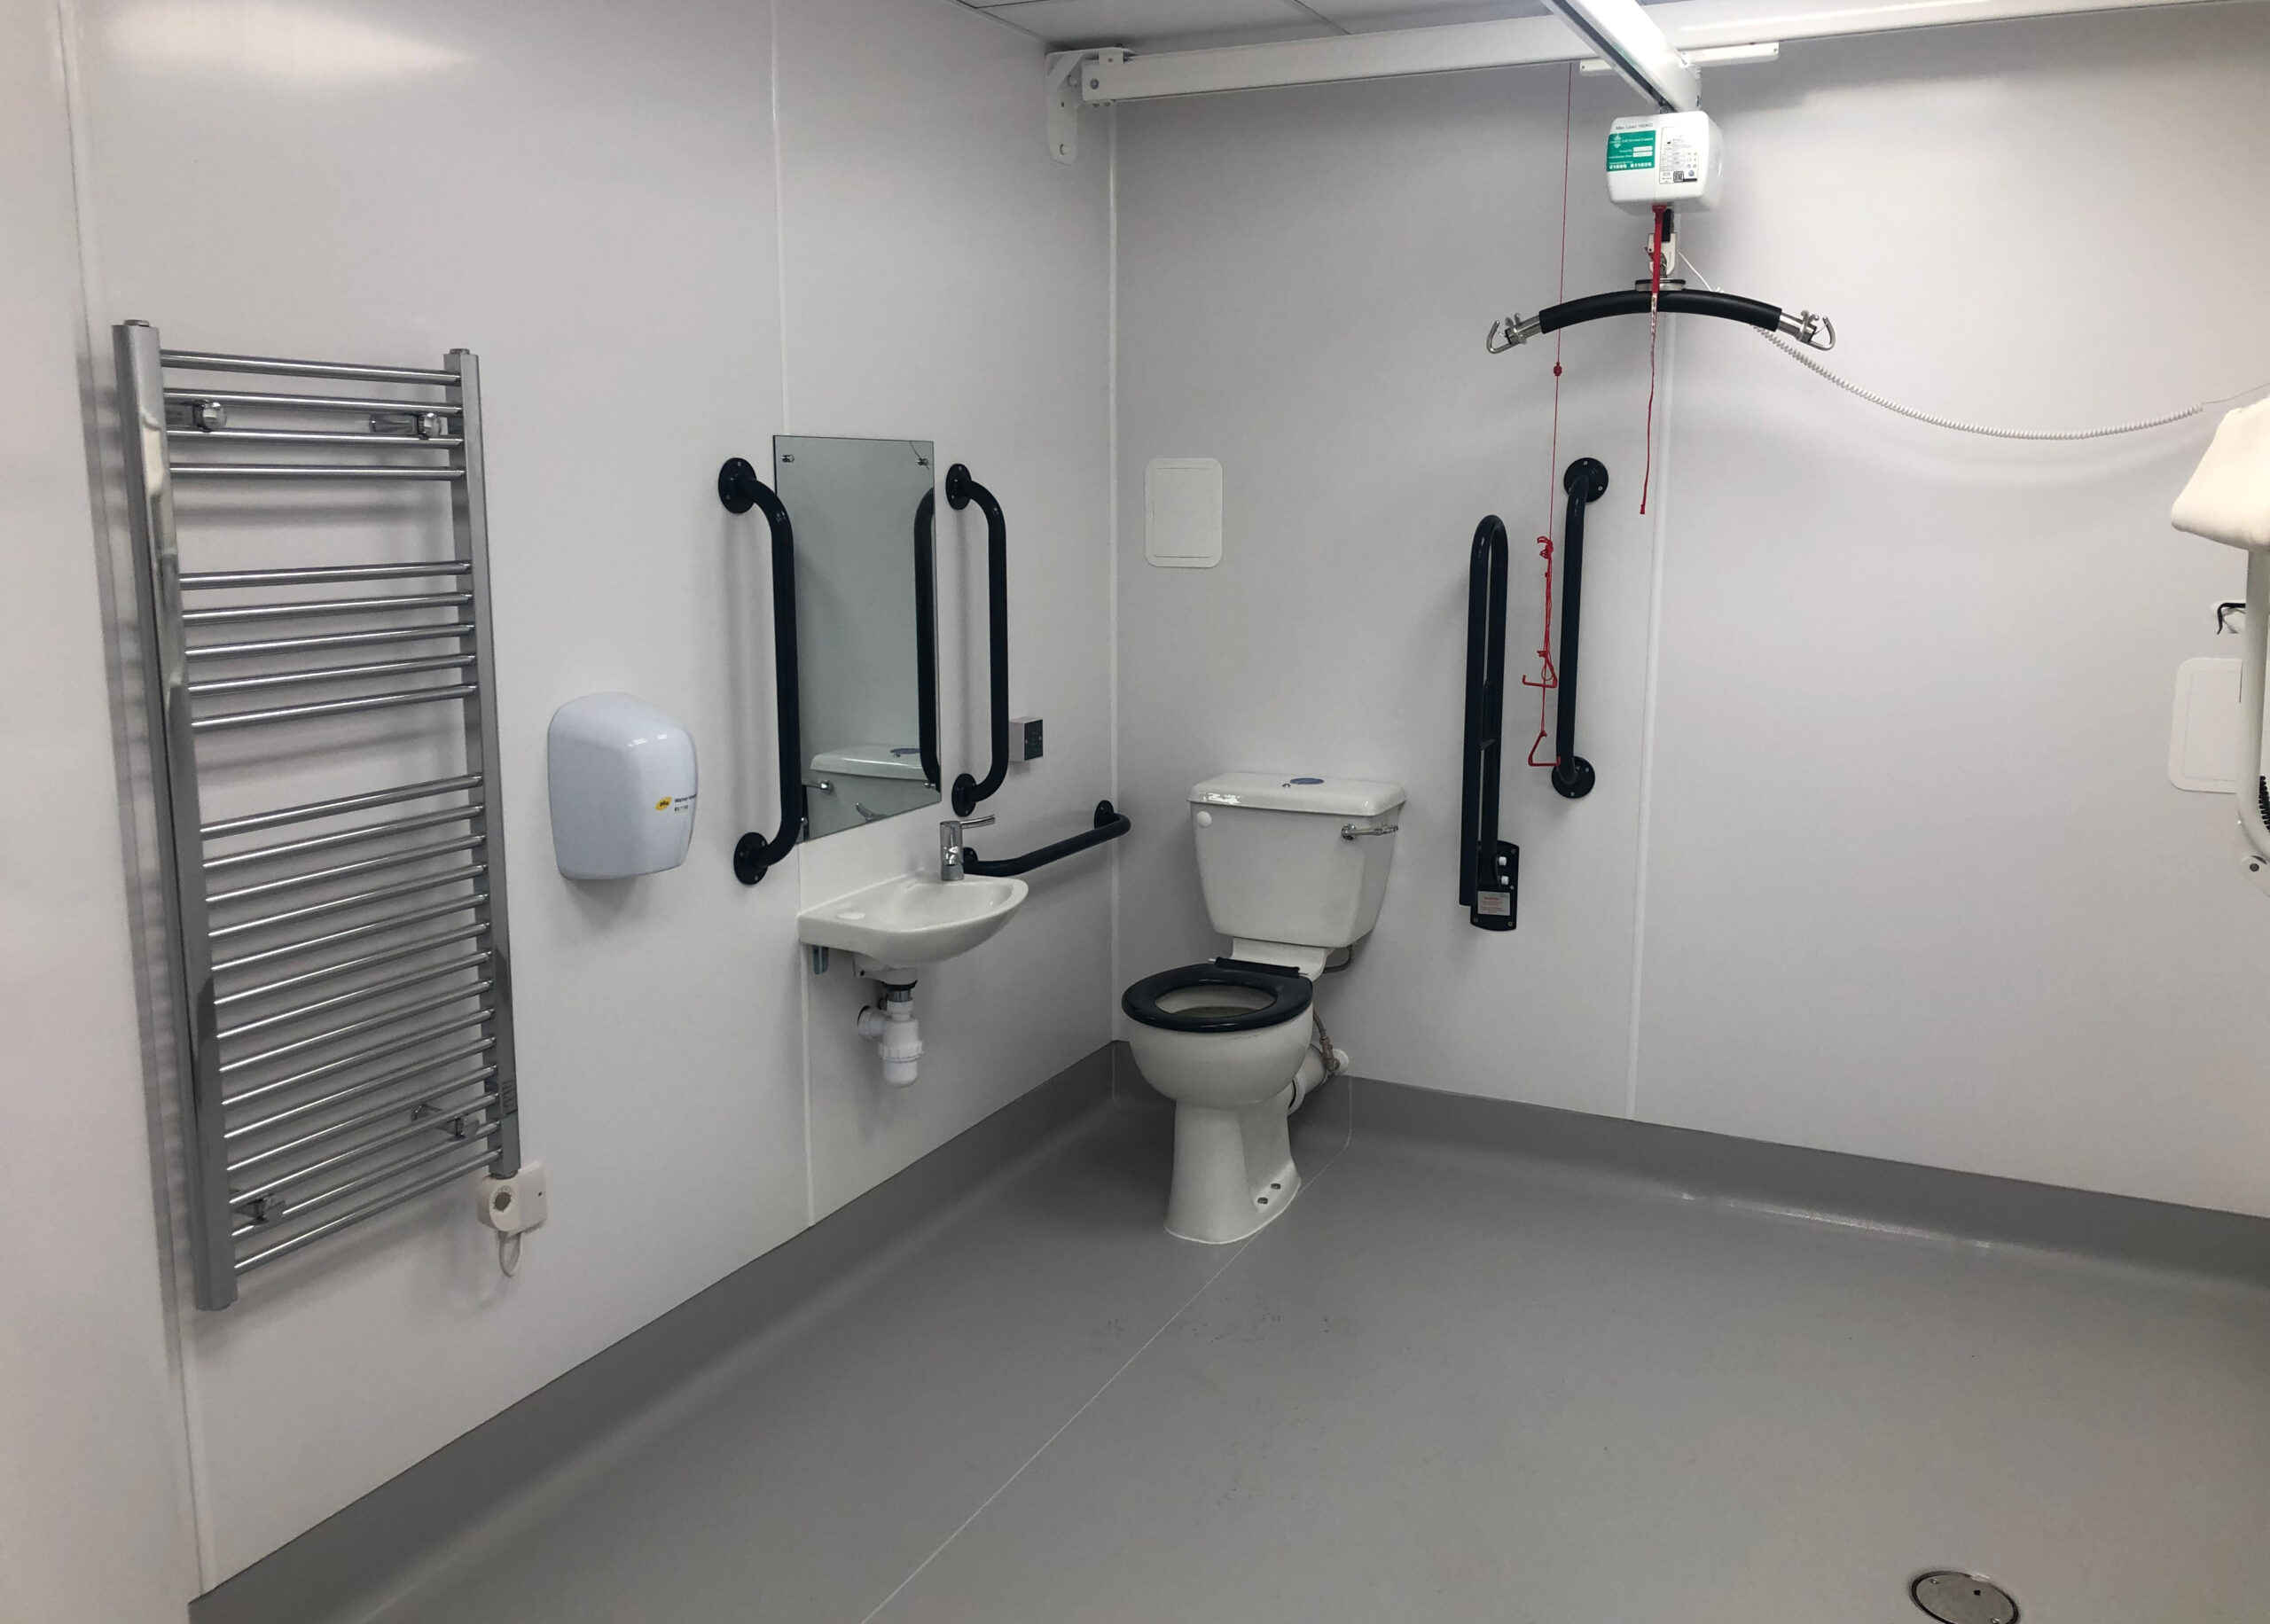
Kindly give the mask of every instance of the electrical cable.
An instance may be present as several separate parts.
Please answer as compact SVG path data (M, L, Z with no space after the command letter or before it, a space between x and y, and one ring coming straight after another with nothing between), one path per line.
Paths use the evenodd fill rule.
M1653 417L1656 396L1659 323L1668 206L1658 203L1653 207L1650 244L1649 312L1650 317L1649 382L1643 445L1645 449L1640 514L1646 515L1652 473Z
M1552 694L1560 683L1552 657L1554 546L1552 538L1557 455L1557 434L1562 368L1562 335L1556 331L1554 391L1546 476L1546 519L1543 531L1536 537L1544 567L1544 621L1538 656L1539 668L1537 678L1522 677L1521 684L1540 690L1540 726L1527 755L1527 765L1549 768L1558 765L1557 753L1551 761L1538 761L1537 753L1550 733L1553 706ZM1559 269L1558 300L1565 300L1569 183L1573 134L1573 95L1576 64L1569 64L1564 118L1564 148Z
M522 1237L521 1232L506 1233L499 1230L497 1237L499 1268L503 1275L509 1278L516 1276L521 1261Z
M2203 416L2211 406L2270 389L2269 382L2156 417L2123 424L2073 430L2028 430L1991 426L1939 416L1898 403L1848 380L1776 334L1760 330L1757 335L1794 361L1832 385L1871 404L1914 421L1955 432L1994 439L2040 442L2069 442L2090 441L2143 432ZM1686 267L1707 292L1718 292L1689 253L1684 256Z

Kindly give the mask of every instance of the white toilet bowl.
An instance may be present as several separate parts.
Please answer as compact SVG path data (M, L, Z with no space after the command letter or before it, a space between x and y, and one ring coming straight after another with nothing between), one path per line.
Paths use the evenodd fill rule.
M1177 1237L1217 1245L1245 1239L1283 1212L1301 1186L1289 1149L1287 1116L1304 1091L1346 1061L1339 1050L1310 1065L1313 985L1336 950L1351 948L1374 928L1384 894L1405 790L1391 782L1232 771L1204 781L1190 790L1191 828L1209 922L1232 945L1232 957L1164 971L1130 986L1123 996L1135 1062L1155 1089L1176 1102L1175 1153L1166 1228Z
M1155 1089L1176 1102L1174 1159L1166 1228L1180 1238L1222 1245L1248 1238L1286 1209L1301 1186L1288 1142L1288 1114L1295 1098L1294 1078L1310 1045L1311 987L1296 971L1225 959L1170 970L1136 983L1123 995L1123 1007L1135 1023L1130 1041L1138 1068Z

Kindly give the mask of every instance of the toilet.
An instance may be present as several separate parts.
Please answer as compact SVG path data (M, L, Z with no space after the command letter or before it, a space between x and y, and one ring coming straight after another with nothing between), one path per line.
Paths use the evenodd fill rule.
M1233 771L1201 782L1188 794L1201 882L1213 928L1233 942L1227 956L1147 975L1123 993L1135 1063L1151 1086L1176 1103L1173 1166L1166 1227L1176 1237L1214 1245L1248 1238L1287 1208L1301 1186L1289 1149L1288 1114L1327 1068L1311 1047L1313 985L1332 954L1361 940L1377 922L1405 792L1397 784L1377 781Z

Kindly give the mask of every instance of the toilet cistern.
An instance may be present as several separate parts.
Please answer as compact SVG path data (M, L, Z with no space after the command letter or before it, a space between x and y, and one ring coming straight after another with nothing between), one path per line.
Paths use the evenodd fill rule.
M940 879L942 883L963 879L962 837L964 830L993 824L996 820L992 814L980 816L943 820L939 824Z

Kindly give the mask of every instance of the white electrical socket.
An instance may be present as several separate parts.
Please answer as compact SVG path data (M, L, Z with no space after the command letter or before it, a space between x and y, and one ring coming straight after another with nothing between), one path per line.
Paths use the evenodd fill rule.
M508 1177L486 1176L478 1182L478 1216L486 1226L505 1235L519 1234L543 1225L548 1215L545 1169L538 1163L523 1163L518 1173Z

